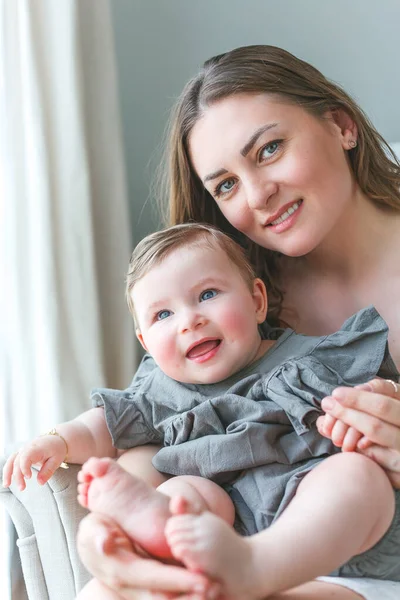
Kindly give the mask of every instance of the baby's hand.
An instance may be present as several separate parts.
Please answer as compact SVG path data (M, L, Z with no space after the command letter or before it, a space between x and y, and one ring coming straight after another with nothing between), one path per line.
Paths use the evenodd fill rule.
M352 452L357 450L357 445L363 435L354 428L337 419L329 414L325 414L317 419L317 427L320 434L330 439L334 445L341 448L343 452Z
M26 487L25 479L30 479L32 474L31 468L33 464L37 464L41 466L37 477L38 483L42 485L47 482L64 460L66 453L66 448L65 443L62 438L54 435L45 435L36 438L31 442L22 447L19 451L11 455L7 460L3 469L3 487L9 487L13 478L22 492Z

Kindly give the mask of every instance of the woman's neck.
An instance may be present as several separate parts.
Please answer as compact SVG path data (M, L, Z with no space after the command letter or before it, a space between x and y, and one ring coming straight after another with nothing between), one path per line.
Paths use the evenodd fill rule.
M283 299L280 315L281 320L297 331L309 335L323 335L337 330L348 317L369 304L373 304L387 322L392 332L392 343L398 365L400 358L400 319L394 298L398 298L400 293L400 268L399 264L400 246L400 211L383 207L379 207L360 195L355 202L351 215L333 231L320 247L305 257L298 259L289 259L282 261L282 277Z
M303 267L301 271L305 271L318 277L326 277L345 282L354 282L374 271L374 267L382 268L382 260L390 259L388 252L396 249L400 250L400 211L396 212L392 209L378 206L369 200L358 190L350 207L320 246L299 261Z

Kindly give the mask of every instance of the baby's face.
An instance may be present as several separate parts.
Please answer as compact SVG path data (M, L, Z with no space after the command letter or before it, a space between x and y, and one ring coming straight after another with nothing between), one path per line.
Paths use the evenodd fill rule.
M162 371L172 378L183 383L206 384L221 381L249 364L261 355L261 341L257 326L266 318L266 297L264 284L257 278L251 291L238 270L221 249L194 245L176 249L135 284L132 293L138 327L137 335L143 346L153 357Z

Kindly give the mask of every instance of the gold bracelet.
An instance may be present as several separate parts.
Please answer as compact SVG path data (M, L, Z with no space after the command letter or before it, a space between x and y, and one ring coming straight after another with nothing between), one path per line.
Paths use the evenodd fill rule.
M60 467L64 469L68 469L69 465L67 464L68 458L68 454L69 450L67 442L63 436L54 428L52 429L46 433L42 434L42 436L52 435L53 436L57 436L62 439L66 447L66 454L64 460L60 465Z

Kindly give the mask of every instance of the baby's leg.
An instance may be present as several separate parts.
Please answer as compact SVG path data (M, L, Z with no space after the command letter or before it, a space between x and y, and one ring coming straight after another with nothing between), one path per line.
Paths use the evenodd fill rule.
M145 550L155 556L162 558L172 558L172 554L165 538L164 530L167 521L171 515L169 507L170 499L166 494L155 490L144 481L128 473L113 460L106 458L91 458L83 466L79 474L78 499L81 504L93 511L110 517L134 540ZM180 495L182 508L185 512L199 512L206 509L213 509L213 499L212 488L215 488L215 494L218 499L214 505L221 504L220 495L226 493L210 481L199 479L198 487L193 487L193 483L197 478L192 478L193 482L186 481L179 482L179 478L174 478L175 488ZM205 500L201 494L202 482L205 489Z
M176 515L189 513L192 514L200 514L205 511L211 512L219 517L232 526L235 518L235 508L228 494L220 487L211 481L204 478L193 476L179 476L170 479L159 486L157 490L171 498L169 507L172 514Z
M221 520L207 512L200 515L183 515L171 517L166 528L166 537L175 557L181 560L191 569L199 570L223 582L225 593L231 598L264 598L274 593L300 585L318 576L328 574L353 556L369 549L383 536L389 527L394 515L394 493L389 481L382 469L372 461L356 453L344 453L332 456L321 463L304 478L295 497L282 515L269 529L248 538L241 538Z
M117 461L126 471L143 480L153 487L156 488L168 479L168 476L166 476L157 471L152 464L152 457L160 450L160 446L150 445L146 445L144 446L136 447L123 452Z

